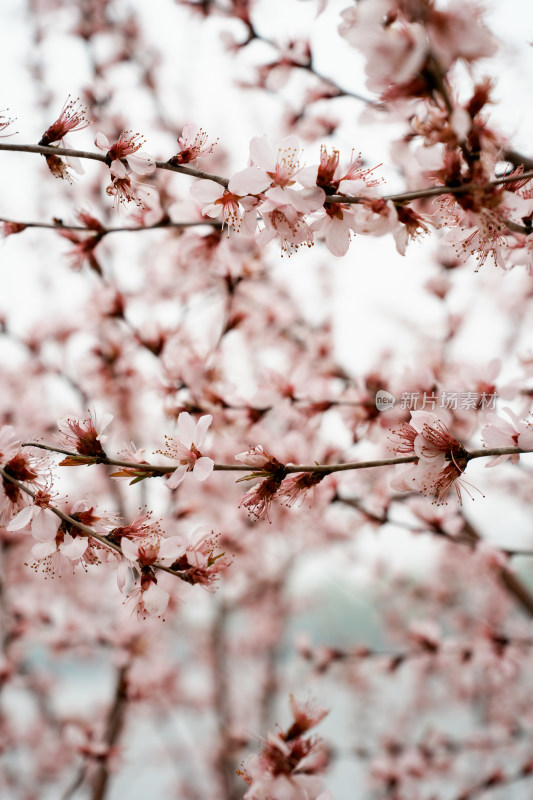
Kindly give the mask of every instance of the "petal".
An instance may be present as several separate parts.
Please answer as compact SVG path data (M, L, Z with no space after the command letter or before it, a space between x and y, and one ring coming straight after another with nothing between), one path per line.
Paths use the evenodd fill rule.
M185 545L182 539L178 536L171 537L162 539L159 546L158 560L162 562L169 560L174 561L185 549Z
M187 123L183 128L182 133L180 138L182 139L184 144L193 142L197 133L197 126L191 123Z
M78 560L85 552L89 544L88 537L84 537L80 536L74 537L66 533L63 543L59 545L59 549L63 555L72 560Z
M179 415L178 420L179 439L189 450L193 443L196 431L196 424L191 415L187 412L181 412Z
M272 184L272 179L268 176L266 172L256 167L249 167L236 173L231 177L228 187L230 192L242 196L249 194L257 194L266 190Z
M274 171L276 164L276 154L274 150L267 140L266 135L259 137L253 137L250 143L249 153L251 162L264 170Z
M40 560L45 558L51 555L56 552L56 547L55 543L49 542L39 543L35 544L32 548L32 553L34 557Z
M151 616L158 617L163 615L168 605L169 597L168 593L161 588L156 584L152 582L146 591L145 590L142 596L143 604L145 609Z
M131 574L131 570L128 561L125 559L121 559L118 565L117 570L117 585L120 592L124 593L125 588L129 578ZM124 540L122 538L122 543Z
M117 178L122 179L127 177L127 170L125 166L121 161L117 160L113 160L110 168L110 172L113 178Z
M133 562L137 561L138 557L138 544L126 537L122 537L121 542L121 548L124 555L128 560Z
M175 489L183 480L185 476L187 469L187 465L180 465L170 476L167 480L166 484L167 488L171 489Z
M106 411L103 415L100 423L97 428L98 435L102 434L105 429L106 429L113 419L114 415Z
M193 183L190 189L190 192L194 199L201 203L212 203L218 199L221 198L224 192L224 187L212 181L202 179Z
M6 529L9 531L15 531L25 529L29 532L29 526L33 516L34 511L36 510L35 506L27 506L20 511L9 523Z
M207 431L213 419L211 415L203 415L199 420L197 424L196 431L194 438L194 444L199 450L203 446L206 437Z
M126 160L132 171L139 175L146 175L151 174L155 171L156 167L155 163L151 156L143 152L139 152L134 154L129 155Z
M99 149L108 151L110 149L111 145L106 135L102 132L97 132L95 139L95 144Z
M198 459L195 464L193 470L193 474L195 478L199 481L203 481L209 477L213 470L214 466L214 461L209 458L204 456Z
M42 508L36 508L33 517L31 528L34 538L42 542L51 541L55 539L61 520L50 510Z
M328 226L325 239L328 248L333 255L341 257L347 253L350 241L350 232L347 224L339 220L332 220L331 224Z

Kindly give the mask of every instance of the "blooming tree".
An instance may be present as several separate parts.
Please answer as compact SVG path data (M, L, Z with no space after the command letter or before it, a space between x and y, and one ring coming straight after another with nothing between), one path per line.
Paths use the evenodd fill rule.
M533 594L530 574L533 441L530 297L533 293L533 158L515 123L506 119L505 72L519 69L495 17L473 0L286 0L162 0L151 8L138 0L28 2L25 16L9 2L1 13L27 57L1 115L3 269L0 302L0 543L2 798L176 797L182 800L307 800L455 798L530 796L533 770L531 692ZM373 283L380 301L361 328ZM514 36L527 49L532 35L525 24Z

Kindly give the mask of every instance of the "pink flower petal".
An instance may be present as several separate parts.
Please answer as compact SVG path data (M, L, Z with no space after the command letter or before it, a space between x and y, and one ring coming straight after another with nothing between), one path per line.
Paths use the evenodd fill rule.
M183 480L185 476L187 469L187 465L180 465L170 476L167 480L166 484L167 488L171 489L175 489Z
M241 196L258 194L264 191L271 185L272 181L266 172L256 167L249 167L235 174L230 179L228 189L233 193Z
M30 529L30 523L32 519L35 508L34 506L28 506L24 508L11 520L7 526L7 531L17 531L25 529L28 533Z
M194 444L200 451L203 446L205 442L207 431L213 419L211 415L203 415L199 420L196 427L196 432L194 436Z
M44 508L35 508L31 528L32 534L36 540L43 542L55 540L61 520L51 511Z
M187 412L180 412L178 419L179 441L189 449L193 443L196 431L196 424L191 415Z
M151 583L147 590L143 593L142 598L144 607L148 614L155 617L159 617L163 615L168 605L169 597L168 593L161 588L156 583Z
M203 481L209 477L213 470L214 466L214 461L207 457L203 456L197 460L194 466L193 470L193 474L195 478L199 481Z

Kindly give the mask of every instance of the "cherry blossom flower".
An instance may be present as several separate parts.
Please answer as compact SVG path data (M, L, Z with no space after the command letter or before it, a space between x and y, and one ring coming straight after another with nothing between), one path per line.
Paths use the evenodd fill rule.
M103 415L102 422L98 422L95 413L89 411L89 417L82 419L71 417L61 418L57 423L60 433L60 441L66 449L74 449L79 456L67 456L60 464L64 466L75 466L93 463L95 459L107 457L102 444L108 438L102 434L113 419L113 415L107 413Z
M391 3L387 0L367 0L357 3L356 8L349 8L341 13L343 21L339 27L339 33L367 57L366 71L368 88L379 93L385 92L394 84L399 85L406 84L414 78L421 70L427 57L428 45L426 32L421 24L408 21L401 12L391 13Z
M59 234L72 243L74 247L67 251L65 255L70 259L73 270L80 271L83 267L85 263L96 272L101 275L102 271L94 251L103 238L103 234L99 233L89 236L79 235L77 232L68 230L60 230Z
M275 187L267 191L258 210L264 223L264 227L257 237L257 242L261 246L277 237L281 244L282 252L289 254L296 251L303 243L310 247L313 243L313 234L304 216L322 207L326 195L321 188L316 186L298 191L288 188Z
M80 105L79 99L72 99L68 97L59 116L56 120L45 132L38 144L48 146L55 142L61 141L67 133L81 130L87 127L90 123L86 115L88 109Z
M255 471L252 477L260 475L267 475L273 472L277 472L280 468L283 469L284 465L276 458L267 452L262 445L258 445L248 451L236 455L235 460L245 465L252 467Z
M355 230L355 218L352 209L346 204L334 203L325 203L325 214L311 223L310 228L313 232L324 238L326 245L331 253L336 256L344 256L348 251L351 235L351 231Z
M531 423L520 421L514 412L509 408L502 409L512 421L509 422L495 415L491 415L491 422L482 429L481 435L486 446L492 448L517 447L526 450L533 450L533 427ZM520 461L520 454L497 455L486 462L486 467L492 467L509 459L514 465Z
M28 505L17 514L10 522L7 526L7 530L12 531L30 532L38 541L48 541L55 537L61 520L50 508L51 495L48 490L40 490L35 493L33 500L33 505Z
M152 533L148 536L135 536L135 539L128 538L128 536L121 537L121 548L124 555L129 561L140 565L141 568L146 567L151 567L156 561L165 565L170 565L183 551L183 543L180 537L176 536L166 538L161 535L156 535Z
M188 124L183 127L182 135L176 138L180 149L178 153L169 160L169 163L179 165L190 163L194 163L200 158L212 154L218 141L213 143L208 143L208 134L201 128L198 129L194 124Z
M183 550L182 542L179 537L173 537L165 538L160 535L151 535L147 537L131 539L125 536L121 538L120 545L125 558L119 565L117 573L117 580L120 591L126 595L128 599L136 601L138 614L142 619L147 613L151 616L161 618L165 613L170 597L169 593L160 587L153 567L156 562L170 565ZM132 580L134 585L132 590L129 585Z
M318 485L322 481L325 476L323 473L315 472L308 472L304 473L296 473L284 479L277 494L278 499L287 506L292 506L303 501L307 493Z
M34 490L42 488L43 480L41 473L44 463L41 459L37 459L18 449L18 443L14 436L14 429L10 426L3 426L0 430L0 463L7 475L2 477L0 483L0 525L6 525L11 518L31 502L30 496L9 479L9 477L22 483L29 483Z
M49 170L54 177L58 179L65 180L69 183L73 184L73 177L70 170L72 170L78 174L83 174L84 171L80 161L76 157L61 158L58 156L51 154L45 156L46 163Z
M431 497L437 505L445 503L450 489L454 485L460 503L461 501L460 487L466 488L465 483L460 478L467 466L467 451L450 433L447 426L441 418L431 412L412 411L410 423L403 423L401 427L394 432L395 437L392 441L392 448L398 455L415 455L419 458L416 463L400 469L391 482L392 488L401 491L418 491Z
M426 22L426 27L429 34L431 50L437 57L444 68L449 68L456 60L461 59L468 63L493 55L497 49L497 40L483 23L481 6L474 4L467 4L458 0L452 0L445 10L432 8Z
M230 561L223 552L217 552L219 536L215 534L209 526L201 526L192 532L188 539L182 541L182 554L172 563L171 568L182 580L193 585L200 585L209 590L213 590L216 581L220 573L230 565Z
M38 563L33 567L49 573L60 571L66 557L71 564L77 566L83 562L92 563L98 559L93 550L90 537L70 522L59 520L59 525L52 524L50 519L43 520L39 517L35 528L35 516L32 517L32 535L39 541L31 550ZM74 503L69 515L72 519L91 528L97 533L105 534L108 528L113 525L116 519L114 515L98 511L94 502L90 500L84 499Z
M406 206L398 206L396 210L399 222L403 224L393 232L394 237L396 244L396 248L401 255L405 255L408 242L419 239L421 236L430 233L425 219L411 208Z
M297 138L293 136L288 136L279 142L277 149L273 148L269 143L266 136L252 138L250 145L250 162L254 165L241 173L243 176L248 174L252 175L256 172L262 172L266 183L265 188L270 185L283 188L294 185L296 175L300 171L299 156L301 148Z
M175 489L184 479L186 472L191 471L196 479L200 481L206 480L213 470L214 460L202 455L200 451L204 444L208 429L212 421L212 415L203 415L196 423L188 412L180 412L178 419L178 437L166 437L166 450L160 452L173 460L178 461L179 465L167 480L166 484L169 489Z
M95 145L101 150L106 151L109 166L112 166L112 162L117 161L121 163L122 159L125 159L130 169L135 173L139 175L144 175L151 174L155 169L155 163L151 156L140 150L146 140L142 137L140 133L134 133L130 131L123 131L116 142L111 143L105 134L101 132L96 133ZM115 164L115 177L118 171Z
M0 235L4 238L22 232L28 227L22 223L20 223L13 221L5 221L1 223L1 231Z
M109 531L106 536L109 541L120 546L123 538L126 537L132 540L141 539L147 540L150 538L161 537L161 530L159 522L152 520L151 513L139 512L133 520L127 525L118 526Z
M144 205L142 195L144 191L140 186L134 184L124 165L121 161L113 161L110 168L111 178L111 182L106 188L106 193L110 196L114 198L114 204L117 209L123 204L133 202L140 208Z
M331 797L330 793L322 793L323 783L318 774L326 768L329 759L318 738L304 738L305 734L320 722L328 712L324 709L318 708L314 709L311 704L299 705L291 695L291 707L295 721L286 731L280 730L275 734L269 733L264 741L260 754L251 756L245 761L244 769L238 772L250 787L244 796L246 800L265 800L265 798L283 798L283 800L314 800Z
M203 215L213 218L221 217L228 230L249 237L253 236L257 227L257 213L255 208L258 201L253 195L256 191L261 191L265 181L260 181L257 187L249 181L238 180L238 185L241 192L236 191L234 184L230 181L227 189L213 181L201 179L191 186L191 194L202 206ZM252 193L247 193L251 187Z
M277 493L281 485L282 477L270 477L262 481L248 491L242 500L239 507L244 506L248 511L251 517L256 520L264 518L270 522L269 511L274 497Z

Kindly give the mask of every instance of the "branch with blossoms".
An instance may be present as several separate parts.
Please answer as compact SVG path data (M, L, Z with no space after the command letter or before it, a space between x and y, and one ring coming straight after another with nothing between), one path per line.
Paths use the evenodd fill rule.
M73 567L100 563L102 553L108 551L119 557L114 563L118 568L118 586L127 599L135 599L139 616L163 617L169 600L170 594L159 586L155 570L171 574L192 585L199 584L211 590L221 571L227 568L230 562L223 552L217 552L217 537L210 528L198 528L187 541L180 536L164 537L159 524L151 519L150 515L141 513L128 525L119 525L118 516L98 512L94 504L86 500L77 501L68 515L53 503L51 491L44 477L44 464L20 451L13 429L5 425L0 431L0 449L4 463L0 468L2 499L2 524L10 531L30 532L36 542L31 551L36 560L32 565L35 570L53 574L66 562ZM28 497L34 502L30 505L26 504Z
M525 172L520 167L508 176L492 177L468 171L462 177L460 165L449 163L437 178L439 185L399 194L379 195L373 190L379 181L370 177L375 169L362 169L359 157L353 157L346 171L340 170L338 150L330 154L322 147L319 167L300 168L298 157L300 146L295 137L288 137L280 143L277 153L263 138L253 138L250 147L250 166L227 179L177 162L177 155L165 162L135 155L141 146L137 134L128 136L126 131L113 145L106 140L109 149L106 154L40 145L0 144L0 150L31 152L61 161L61 157L96 160L110 165L112 180L106 190L118 204L132 201L142 207L143 201L133 184L126 167L148 174L157 168L181 172L201 179L191 189L193 197L202 204L204 217L221 219L231 233L251 237L257 235L259 245L278 237L284 252L291 253L303 244L312 245L314 232L323 237L331 253L338 256L346 254L352 233L381 235L393 232L399 253L404 254L408 241L429 232L428 221L406 205L412 201L444 196L456 201L465 211L475 205L481 214L485 205L491 207L491 225L482 217L478 220L481 231L463 247L466 254L474 254L478 249L481 262L495 249L495 233L501 236L505 231L527 238L532 230L527 218L528 197L523 198L523 223L508 218L511 210L505 203L505 194L520 191L533 176L533 171ZM22 223L3 229L7 233L20 232ZM101 232L96 232L97 240L80 243L88 247L101 241ZM353 188L363 190L360 194L349 193ZM264 224L257 234L258 218ZM300 182L302 189L293 188L296 180ZM362 206L358 212L349 206ZM528 246L527 241L520 241L521 246ZM96 143L103 147L101 136Z
M443 195L461 195L484 189L489 190L493 188L510 184L525 183L533 179L533 167L523 172L496 176L482 184L466 183L459 185L440 185L419 188L408 192L379 195L376 199L401 205L411 201L436 197ZM108 165L107 156L96 152L61 147L26 144L0 143L0 151L25 152L46 156L51 154L61 157L94 160ZM173 157L167 161L154 160L149 162L156 169L167 170L214 182L226 188L232 179L174 162ZM368 196L364 194L353 195L340 193L328 193L327 203L368 204ZM526 156L520 156L525 162L533 164L533 160ZM209 220L203 220L204 224L209 224ZM126 158L118 158L122 162ZM40 223L36 223L39 227L43 227ZM134 230L144 230L142 227ZM118 230L129 230L126 228Z
M247 472L239 481L261 480L243 497L242 504L254 519L267 518L273 498L290 505L300 500L325 477L333 473L399 465L408 465L394 477L391 487L400 491L416 491L432 498L437 505L445 503L452 485L461 503L461 488L469 490L462 477L469 461L490 456L495 464L508 458L516 461L522 453L533 452L533 434L526 423L516 421L517 431L509 423L503 435L515 446L486 448L469 451L451 435L445 422L433 413L417 411L411 414L411 423L403 423L391 439L391 448L398 453L397 457L364 461L328 464L284 464L259 445L234 457L239 464L218 464L201 452L213 417L204 414L196 424L188 412L181 412L178 418L178 437L166 436L166 449L158 452L170 459L174 464L154 464L136 459L134 450L128 452L128 459L115 459L108 456L102 445L102 432L111 420L110 415L100 427L92 417L83 420L71 419L60 421L59 426L64 440L70 447L66 448L28 441L23 445L66 455L59 466L102 464L121 468L111 476L130 479L133 484L151 477L166 476L168 489L176 489L190 471L198 481L205 481L213 471ZM490 424L484 430L484 436L503 436L496 424Z
M474 644L459 642L455 639L443 640L437 626L431 623L413 623L410 628L408 634L411 646L407 648L394 650L374 649L365 645L357 645L348 650L325 646L312 646L304 642L298 648L299 654L309 663L317 674L324 674L333 664L357 661L383 661L384 671L391 673L396 671L407 662L430 657L435 659L446 658L455 658L464 663L472 661L479 651L484 657L487 651L498 658L503 658L512 647L517 650L530 649L533 645L533 639L529 637L518 637L508 636L500 632L487 629L483 630L483 638Z

